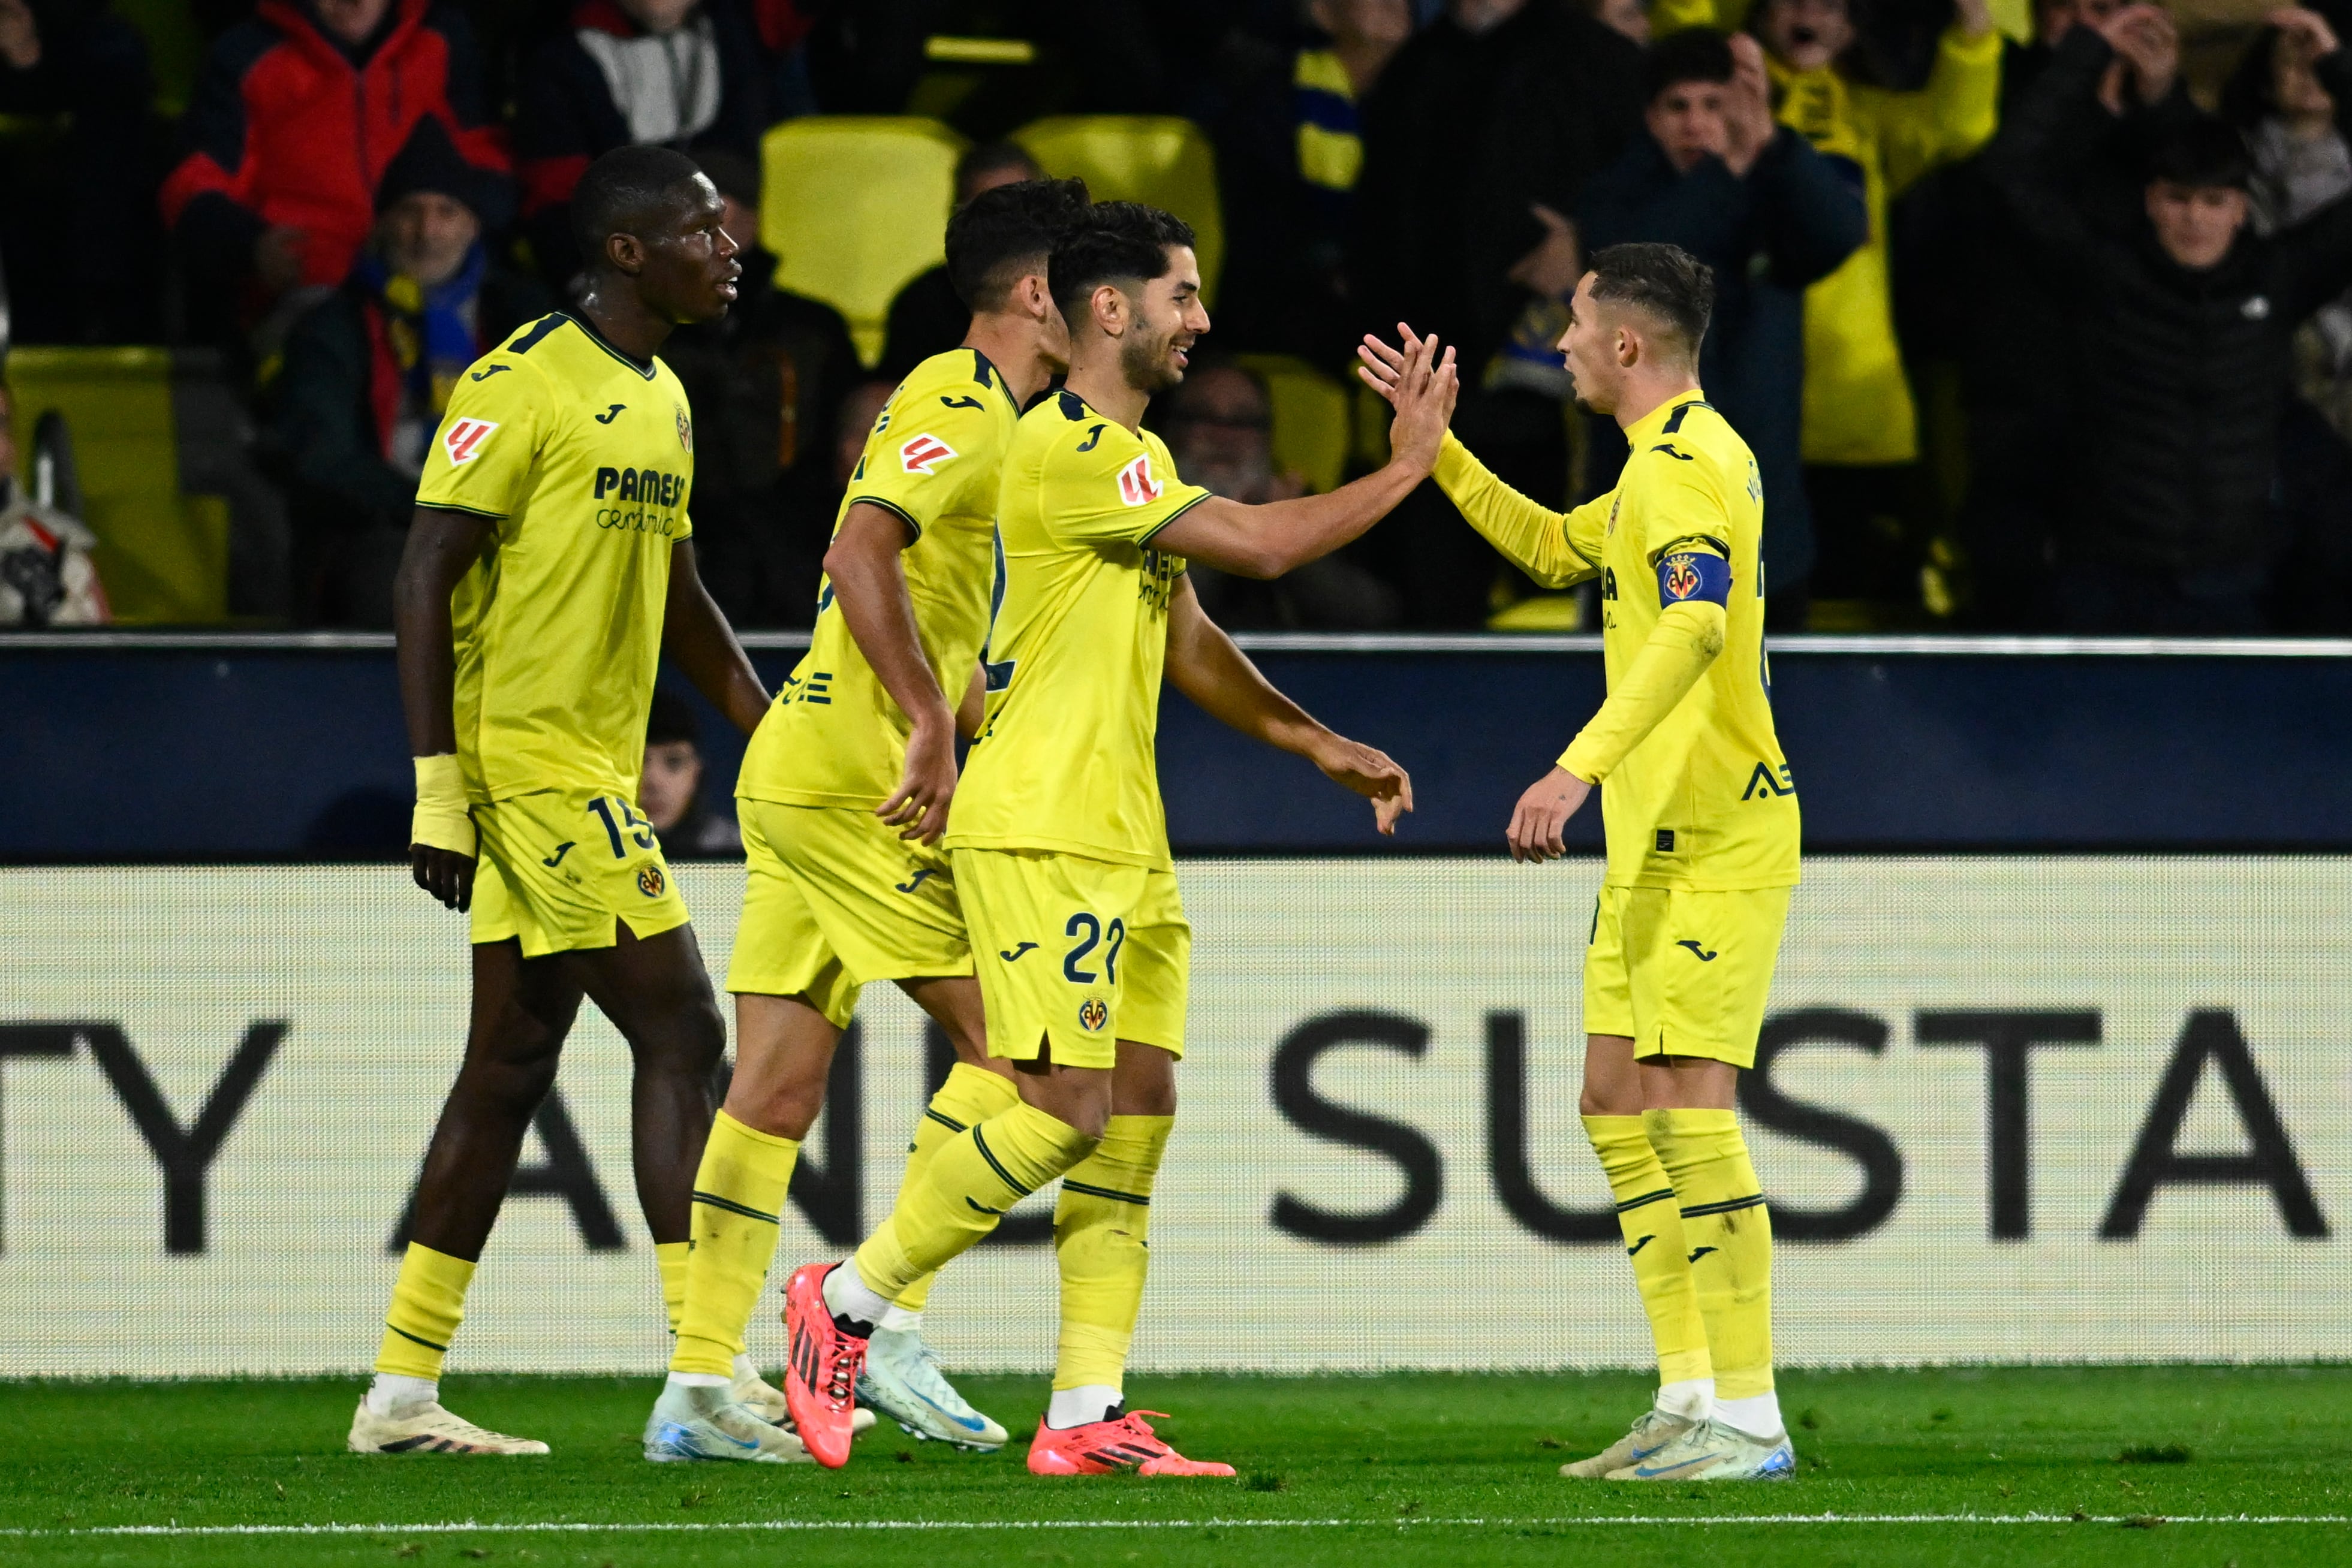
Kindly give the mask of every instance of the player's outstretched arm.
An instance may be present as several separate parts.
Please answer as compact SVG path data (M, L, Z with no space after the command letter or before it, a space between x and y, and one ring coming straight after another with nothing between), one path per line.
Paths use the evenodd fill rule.
M1151 538L1154 547L1240 576L1272 579L1339 549L1360 536L1403 500L1433 470L1459 387L1453 350L1424 339L1399 367L1390 462L1381 469L1326 495L1253 506L1213 496L1180 514Z
M755 730L768 706L769 694L726 619L701 581L690 538L674 543L663 623L663 647L698 689L746 735Z
M1276 689L1201 608L1188 575L1180 578L1171 595L1166 664L1166 679L1197 705L1229 727L1309 760L1337 783L1373 801L1377 831L1392 835L1400 815L1412 810L1412 785L1406 771L1381 752L1334 734Z
M1507 558L1546 587L1561 588L1597 576L1606 521L1606 497L1563 514L1542 506L1502 482L1449 433L1444 433L1432 473L1443 491L1477 531ZM1402 321L1398 325L1402 349L1392 347L1368 334L1359 348L1358 376L1396 407L1409 362L1423 340Z
M415 510L394 585L396 664L417 788L410 849L413 880L449 909L469 908L478 845L456 754L454 634L450 595L477 559L495 520L479 515L422 506Z
M944 831L949 807L958 781L955 754L956 716L922 647L900 554L914 539L908 522L886 507L863 501L851 504L824 558L824 570L849 631L885 688L911 722L902 778L896 791L875 810L887 823L902 828L899 837L934 843Z

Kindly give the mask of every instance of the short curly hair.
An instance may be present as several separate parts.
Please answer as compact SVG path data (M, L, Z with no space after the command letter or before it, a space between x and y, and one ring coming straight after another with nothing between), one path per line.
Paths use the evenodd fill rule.
M1132 202L1106 202L1096 204L1056 241L1049 263L1049 288L1066 320L1075 321L1083 304L1101 283L1146 282L1166 275L1171 267L1171 249L1195 246L1195 233L1186 222L1160 209Z

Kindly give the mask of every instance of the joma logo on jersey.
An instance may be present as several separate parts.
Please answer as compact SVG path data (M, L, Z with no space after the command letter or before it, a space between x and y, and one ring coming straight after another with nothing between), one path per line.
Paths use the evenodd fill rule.
M910 439L900 446L900 459L904 471L910 473L932 474L939 464L953 459L960 455L950 446L934 435L923 434Z
M1122 503L1130 507L1143 507L1158 499L1163 493L1164 486L1154 478L1151 473L1150 457L1148 454L1137 456L1118 472L1118 480Z
M623 470L612 467L599 467L595 477L594 498L602 502L609 494L621 502L639 501L667 507L677 507L688 490L685 476L651 469Z
M441 442L453 465L462 465L478 457L487 440L499 427L499 423L460 417L451 422L442 434Z

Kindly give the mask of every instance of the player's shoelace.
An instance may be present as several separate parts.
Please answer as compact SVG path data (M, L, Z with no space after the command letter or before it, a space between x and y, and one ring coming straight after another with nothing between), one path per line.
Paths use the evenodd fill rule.
M824 1389L824 1396L838 1407L853 1402L856 1380L864 1360L863 1345L844 1336L836 1336L832 1353L830 1372Z

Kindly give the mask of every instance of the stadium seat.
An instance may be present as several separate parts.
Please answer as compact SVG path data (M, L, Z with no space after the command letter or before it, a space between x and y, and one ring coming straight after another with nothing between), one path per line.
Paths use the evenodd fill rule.
M1276 470L1299 473L1316 494L1337 488L1344 475L1349 445L1349 400L1344 387L1304 360L1284 354L1248 354L1236 357L1238 363L1257 374L1266 384L1273 407L1272 455Z
M1044 118L1016 130L1011 135L1051 176L1083 176L1096 200L1134 200L1162 207L1189 223L1195 230L1204 300L1213 308L1223 248L1222 217L1213 151L1205 135L1190 120L1147 116L1070 116Z
M966 143L954 131L934 120L908 117L812 116L787 120L768 131L762 141L761 244L779 258L775 278L780 286L832 305L846 317L861 359L870 367L881 357L889 305L905 284L943 261L943 227L952 204L954 166Z
M62 414L71 440L86 507L84 519L100 538L95 560L119 622L189 623L223 621L226 606L229 511L221 497L182 495L170 350L159 348L18 347L7 357L5 373L21 453L18 483L30 485L35 431L44 413Z

